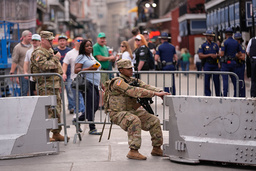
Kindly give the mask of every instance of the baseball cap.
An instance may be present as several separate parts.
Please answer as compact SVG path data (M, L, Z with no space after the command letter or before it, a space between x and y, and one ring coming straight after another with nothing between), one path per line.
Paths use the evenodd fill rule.
M63 39L64 39L68 40L67 36L62 34L63 35L59 35L58 40Z
M117 65L118 69L123 68L133 68L133 67L130 60L128 59L120 59L122 60L117 61Z
M140 40L142 39L140 35L138 35L134 38Z
M149 32L145 30L145 32L144 30L142 34L146 34L149 35Z
M41 41L41 36L38 34L33 34L32 36L32 40L36 40Z
M101 32L98 34L98 38L101 38L106 37L105 33Z

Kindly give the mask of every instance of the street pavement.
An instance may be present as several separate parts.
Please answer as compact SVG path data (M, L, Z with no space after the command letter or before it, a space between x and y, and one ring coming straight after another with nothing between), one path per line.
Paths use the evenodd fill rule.
M44 155L26 158L0 160L0 171L75 171L87 170L98 171L120 171L118 170L127 171L135 170L142 171L167 171L165 170L174 171L187 171L191 170L198 171L234 171L238 170L241 171L256 170L256 167L248 166L244 166L233 164L209 162L202 161L200 164L188 164L171 162L168 157L159 157L151 156L150 152L152 149L149 132L142 131L142 144L140 152L148 157L146 161L138 161L125 158L129 150L127 140L127 133L117 126L113 126L110 140L107 140L110 125L106 125L104 133L101 141L99 144L99 136L95 135L88 135L88 124L80 125L83 130L82 134L82 141L76 140L76 143L73 143L75 132L75 127L72 123L73 115L67 113L67 124L71 126L68 129L68 134L70 137L70 142L66 145L62 142L60 142L60 153L53 155ZM159 111L160 114L163 110L162 101L158 98L156 107ZM168 145L168 131L163 131L164 143ZM98 131L102 129L102 124L97 124ZM100 115L98 111L96 115ZM158 117L162 119L162 116Z
M102 142L98 142L100 136L90 135L88 133L88 125L84 124L81 128L85 131L82 134L82 141L78 140L75 144L72 142L75 132L75 128L73 124L68 130L68 133L71 139L69 143L65 146L63 142L60 143L60 150L59 154L38 156L27 158L0 160L0 170L3 171L79 171L83 170L104 171L132 171L130 170L147 171L152 170L163 171L167 170L174 171L186 171L190 170L201 171L232 171L237 170L241 171L256 170L256 167L253 167L224 164L209 162L204 162L195 165L171 162L168 157L159 157L151 156L150 153L152 148L149 133L144 131L142 133L142 145L140 152L148 157L148 160L142 161L131 160L125 157L129 150L127 140L127 133L117 126L113 126L110 140L107 140L109 125L107 125L103 135ZM164 143L168 143L168 132L163 130L164 139ZM72 117L69 113L67 117L69 125L71 123ZM97 125L98 129L102 127L101 125Z

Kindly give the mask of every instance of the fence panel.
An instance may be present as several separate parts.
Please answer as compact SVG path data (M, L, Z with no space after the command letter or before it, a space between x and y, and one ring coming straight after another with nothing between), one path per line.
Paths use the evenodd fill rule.
M176 91L176 95L195 96L204 96L204 80L205 74L212 74L210 75L218 74L219 76L220 82L222 82L222 78L221 75L225 75L234 76L236 80L237 94L239 94L239 79L237 75L231 72L222 72L200 71L201 72L195 71L141 71L137 73L140 75L140 79L146 83L159 88L164 89L164 87L170 87L171 92L173 89L173 80L175 83ZM93 121L78 121L81 114L78 113L78 110L76 110L76 122L73 123L76 125L76 133L74 137L74 143L76 142L77 136L81 142L82 138L80 132L80 124L88 124L92 123L97 124L104 124L105 112L100 107L95 114ZM155 115L159 117L161 122L167 118L166 114L169 110L168 107L165 107L165 99L164 101L158 97L153 98L154 103L151 106L155 114ZM107 73L110 79L118 75L118 71L83 71L77 75L84 75L86 80L86 73ZM78 82L76 85L76 108L78 108L79 101L78 96L79 91L78 86ZM229 91L228 96L230 96L232 90L231 83L229 80ZM214 93L213 83L211 80L211 85L212 97ZM106 124L111 124L110 120L108 117ZM87 94L85 90L84 97L84 102L85 101ZM100 103L101 105L102 98L100 98ZM92 97L93 102L95 97ZM85 102L85 107L87 107L86 104ZM172 79L174 75L174 80Z

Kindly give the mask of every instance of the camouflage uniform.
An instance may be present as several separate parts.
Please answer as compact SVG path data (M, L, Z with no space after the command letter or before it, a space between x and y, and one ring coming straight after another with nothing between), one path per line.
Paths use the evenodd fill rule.
M109 87L110 93L109 91L108 103L106 106L110 116L112 123L119 125L122 129L128 132L128 141L130 149L139 149L141 145L141 129L145 131L149 131L151 136L152 146L161 146L163 143L163 139L161 127L159 119L155 115L149 114L146 110L142 109L133 109L137 104L137 98L150 98L154 96L154 92L158 92L162 90L146 84L139 79L138 82L140 87L136 87L129 85L131 83L137 78L127 77L121 74L120 77L114 79L110 82ZM119 64L118 68L123 65L127 68L131 67L131 65L128 65L124 62ZM128 82L126 84L125 80ZM123 61L127 60L122 60Z
M57 73L61 75L63 74L61 65L58 57L55 56L52 49L47 50L47 49L40 47L39 47L33 51L31 58L31 73ZM46 95L56 95L57 100L56 113L56 117L58 118L58 122L60 123L61 105L61 99L60 94L61 82L60 77L56 76L46 76L48 77L41 76L40 76L32 78L38 83L37 87L39 92L39 95L43 96ZM45 33L47 37L48 36L48 40L51 40L52 33L51 32L43 31L40 34L42 38L47 38L43 36ZM48 114L49 118L55 118L55 114L54 110L50 107L48 109ZM53 133L58 133L62 130L60 125L59 128L55 130L52 130ZM49 34L51 33L50 37L48 34Z

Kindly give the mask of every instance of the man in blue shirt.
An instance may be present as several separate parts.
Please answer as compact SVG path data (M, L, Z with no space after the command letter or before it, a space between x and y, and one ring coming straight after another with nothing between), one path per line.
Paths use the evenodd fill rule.
M73 91L72 93L71 85L72 81L70 77L71 75L71 68L69 64L66 73L67 77L66 81L65 86L66 91L68 100L68 109L70 112L70 114L72 114L74 113L75 103L73 96ZM67 46L67 41L68 39L66 35L60 35L58 38L58 47L54 50L56 50L61 54L61 58L60 59L61 65L63 65L63 60L66 55L66 53L70 51L72 49L68 47Z
M219 53L219 49L218 45L214 42L213 43L213 39L215 35L213 31L212 30L208 30L203 34L205 35L207 40L203 44L199 46L199 50L198 51L199 57L202 61L202 63L204 71L219 71L218 62L219 62L218 57ZM204 83L204 92L205 96L211 96L210 83L211 74L205 74ZM215 88L215 94L216 96L220 96L220 84L219 75L217 74L213 74L213 81Z
M233 72L236 73L236 68L237 64L236 59L238 57L239 59L242 55L241 50L242 52L242 49L238 42L232 38L233 32L232 28L230 28L228 27L225 31L226 40L224 40L221 46L221 50L220 54L221 58L221 71ZM222 75L223 79L223 94L226 98L228 91L228 75L224 74ZM234 90L234 97L236 97L237 96L236 91L236 79L234 76L230 76L233 84ZM237 53L237 57L236 56Z
M162 70L165 71L175 71L176 69L176 64L177 58L176 51L174 46L168 42L168 38L170 38L167 33L163 32L161 35L161 40L162 44L158 47L155 57L156 62L157 61L160 61L162 64ZM172 74L172 91L170 87L164 87L164 91L169 93L171 90L172 95L174 95L176 94L175 85L175 81L174 74Z

